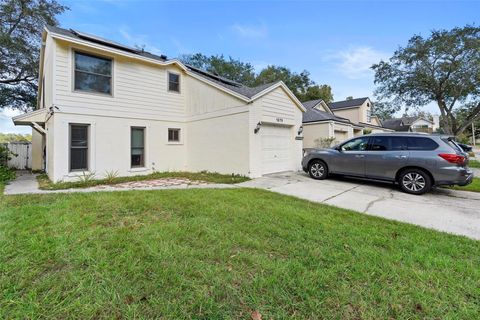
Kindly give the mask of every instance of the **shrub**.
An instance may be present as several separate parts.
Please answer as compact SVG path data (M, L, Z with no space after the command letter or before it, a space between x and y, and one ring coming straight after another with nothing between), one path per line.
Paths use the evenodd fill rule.
M4 166L0 165L0 183L3 183L8 181L14 179L16 175L14 171Z
M114 182L119 175L118 171L117 171L109 170L111 171L106 171L104 177L104 181L108 184L110 184Z
M315 139L314 141L316 148L327 148L331 147L332 143L335 141L335 137L332 137L328 138L323 138Z
M2 145L0 145L0 167L1 165L6 166L8 161L9 160L13 158L11 157L16 157L17 155L9 150L6 146Z

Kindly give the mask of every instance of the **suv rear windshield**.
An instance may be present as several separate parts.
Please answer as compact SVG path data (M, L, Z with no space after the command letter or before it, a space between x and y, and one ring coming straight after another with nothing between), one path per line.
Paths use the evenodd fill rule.
M464 152L462 148L454 141L448 138L443 138L441 139L456 151L462 153Z
M409 137L407 138L408 150L419 150L423 151L428 150L434 150L440 146L436 143L436 142L429 138L423 137Z

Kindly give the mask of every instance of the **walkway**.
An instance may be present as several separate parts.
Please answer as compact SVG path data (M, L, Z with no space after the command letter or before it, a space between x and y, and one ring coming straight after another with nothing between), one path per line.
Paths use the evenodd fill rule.
M84 192L120 191L131 190L153 190L176 189L210 188L236 188L236 185L226 184L216 184L182 178L169 178L128 182L112 185L102 185L86 188L76 188L61 190L40 190L36 179L36 175L26 171L17 171L17 178L6 185L4 193L6 195L33 194L63 193Z

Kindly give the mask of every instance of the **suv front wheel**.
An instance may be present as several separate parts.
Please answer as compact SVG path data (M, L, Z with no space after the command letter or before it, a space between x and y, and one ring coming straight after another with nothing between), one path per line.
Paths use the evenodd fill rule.
M399 179L399 183L400 187L404 192L412 194L419 195L423 194L431 190L432 185L432 181L429 175L425 171L418 169L407 169L400 174Z
M327 166L324 161L318 160L312 160L309 165L308 170L310 177L314 179L321 180L326 179L328 175L328 170Z

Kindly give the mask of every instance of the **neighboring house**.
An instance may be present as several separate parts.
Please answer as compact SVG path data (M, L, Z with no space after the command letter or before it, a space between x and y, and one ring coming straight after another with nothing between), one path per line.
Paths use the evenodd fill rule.
M333 138L334 142L340 142L353 137L361 135L367 132L391 132L392 130L383 127L382 122L375 116L371 114L372 104L369 98L354 99L334 102L327 105L323 100L315 100L304 102L303 104L306 110L303 116L303 124L304 148L308 148L323 147L323 141L329 138Z
M363 134L363 127L358 125L354 124L348 119L335 115L326 103L321 99L319 100L313 100L305 102L303 104L306 110L303 116L303 126L304 148L312 148L325 147L325 142L328 142L328 139L333 138L336 143Z
M383 125L388 128L396 131L407 132L421 132L430 133L435 132L438 128L438 124L435 122L423 117L404 117L400 118L387 119L383 121Z
M328 104L329 107L333 112L337 116L349 119L354 124L362 127L368 131L372 133L384 132L388 132L393 131L383 126L382 123L378 117L372 114L373 105L371 101L367 96L363 98L359 98L353 99L334 102Z
M270 173L300 169L302 150L301 130L304 107L282 81L251 88L188 66L175 59L169 59L80 32L53 27L48 27L43 31L39 79L39 97L36 110L13 118L15 125L29 125L33 127L32 169L44 169L53 182L78 179L85 171L102 178L108 171L117 171L120 176L147 174L157 171L208 171L257 177Z

